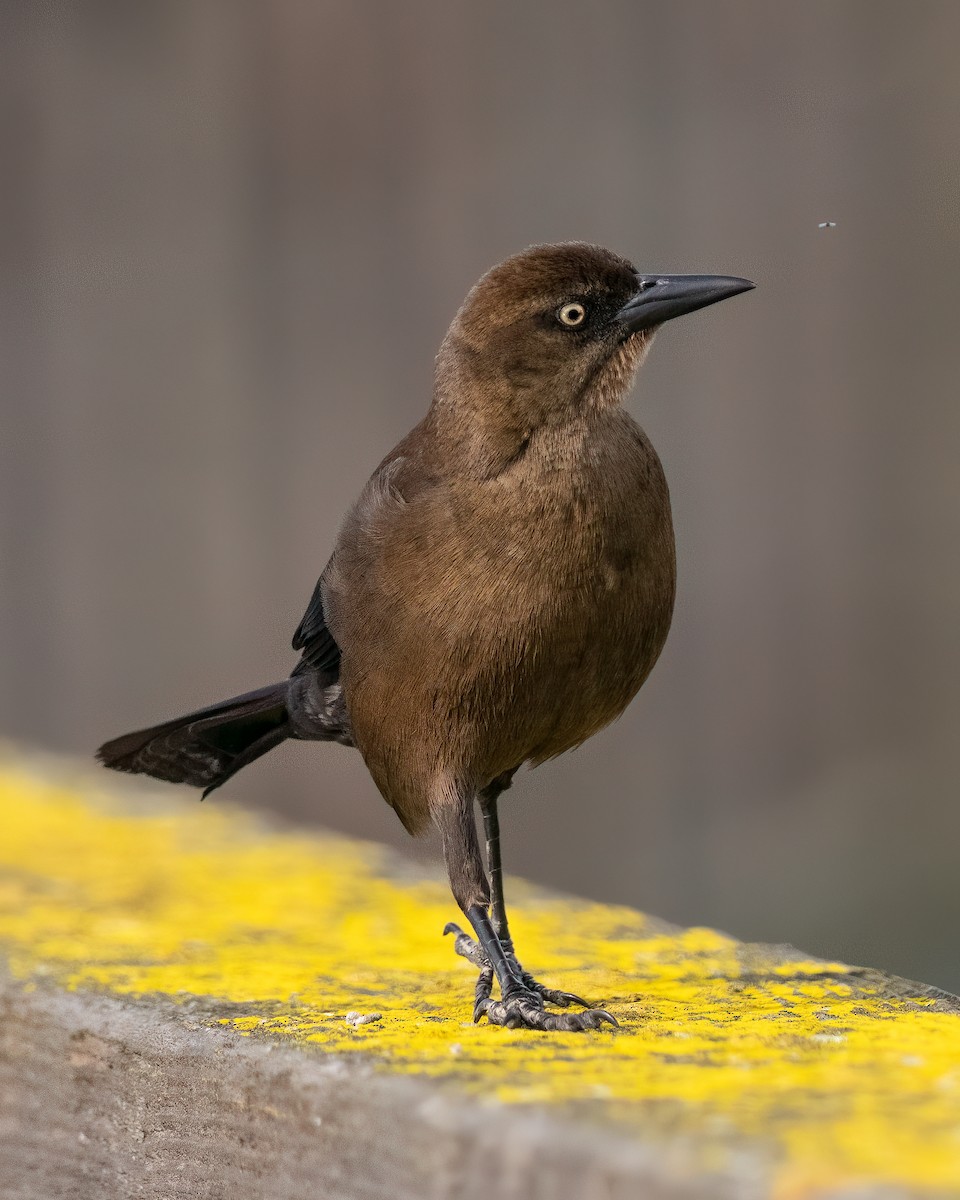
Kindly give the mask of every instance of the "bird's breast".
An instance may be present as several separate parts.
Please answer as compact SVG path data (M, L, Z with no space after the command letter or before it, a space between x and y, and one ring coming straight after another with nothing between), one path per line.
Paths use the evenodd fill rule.
M675 590L675 555L668 489L658 457L643 433L632 424L612 437L585 438L575 459L546 449L539 464L531 466L517 496L504 503L503 511L510 514L510 534L503 538L498 581L499 602L491 609L490 639L522 647L522 655L501 682L531 714L524 734L531 748L526 756L538 761L576 745L620 714L644 681L662 649L671 621Z

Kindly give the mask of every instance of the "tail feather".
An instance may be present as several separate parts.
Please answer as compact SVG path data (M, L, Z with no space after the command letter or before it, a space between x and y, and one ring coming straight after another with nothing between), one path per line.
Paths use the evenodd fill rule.
M220 774L204 788L201 799L205 799L212 792L228 781L234 774L284 741L289 735L285 725L268 731L251 743L231 760Z
M286 681L244 694L151 728L129 733L104 744L97 752L98 760L109 768L204 788L204 795L218 787L243 767L294 734L290 724L287 705L290 683Z

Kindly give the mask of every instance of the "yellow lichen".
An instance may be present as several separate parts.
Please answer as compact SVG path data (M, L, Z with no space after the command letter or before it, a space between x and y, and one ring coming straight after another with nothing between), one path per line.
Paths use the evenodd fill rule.
M392 877L382 851L342 839L266 831L255 818L226 806L118 798L119 793L10 761L0 769L0 942L16 977L125 994L200 998L210 1019L248 1035L315 1043L328 1052L368 1054L386 1070L436 1077L513 1104L577 1102L579 1111L641 1128L650 1136L686 1134L715 1163L733 1146L752 1142L768 1155L775 1194L788 1200L847 1185L881 1183L939 1190L960 1188L960 1018L922 999L903 999L840 964L782 960L706 928L668 932L632 910L544 897L516 884L511 924L523 958L541 979L605 1002L622 1023L619 1033L538 1034L471 1024L473 972L439 933L456 912L444 883ZM380 1012L382 1020L354 1028L342 1019L348 1010Z

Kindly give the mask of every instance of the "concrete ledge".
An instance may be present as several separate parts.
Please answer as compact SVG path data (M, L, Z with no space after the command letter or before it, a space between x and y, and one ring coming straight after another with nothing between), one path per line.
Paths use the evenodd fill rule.
M160 1003L144 1005L96 996L27 993L7 987L3 993L0 1134L0 1193L5 1199L155 1196L169 1200L229 1197L301 1198L454 1197L470 1200L493 1197L691 1197L704 1194L704 1176L666 1158L660 1149L595 1128L584 1129L540 1111L465 1100L418 1081L379 1073L368 1064L251 1041L232 1033L212 1030ZM718 1176L709 1194L738 1196Z
M11 750L0 763L0 1017L0 1195L5 1200L62 1197L444 1197L551 1198L960 1195L960 1000L930 988L776 947L746 946L711 930L677 930L638 913L546 895L514 881L515 930L525 958L543 979L604 1000L624 1024L619 1034L537 1034L471 1025L472 972L438 933L453 911L444 883L368 845L281 830L225 804L201 806L166 790L134 787L59 761L18 758ZM346 1022L349 1011L382 1014L367 1025Z

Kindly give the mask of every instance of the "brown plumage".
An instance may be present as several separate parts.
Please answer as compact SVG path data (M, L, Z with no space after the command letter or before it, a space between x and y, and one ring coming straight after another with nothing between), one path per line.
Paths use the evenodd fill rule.
M521 764L541 762L582 742L620 714L651 671L667 636L674 601L675 559L668 490L660 462L648 439L620 405L659 323L753 286L743 279L640 275L627 261L595 246L568 244L533 248L498 265L471 290L438 352L434 403L420 424L383 460L349 513L293 643L303 656L289 681L107 744L98 753L107 766L212 788L287 737L338 741L358 747L378 787L411 833L439 826L454 895L478 935L480 946L455 926L457 950L481 967L475 1016L538 1028L591 1029L611 1017L602 1010L554 1015L544 1005L584 1002L536 983L516 962L503 905L496 800ZM484 871L474 821L475 800L484 815L493 894ZM490 998L494 973L502 999Z

